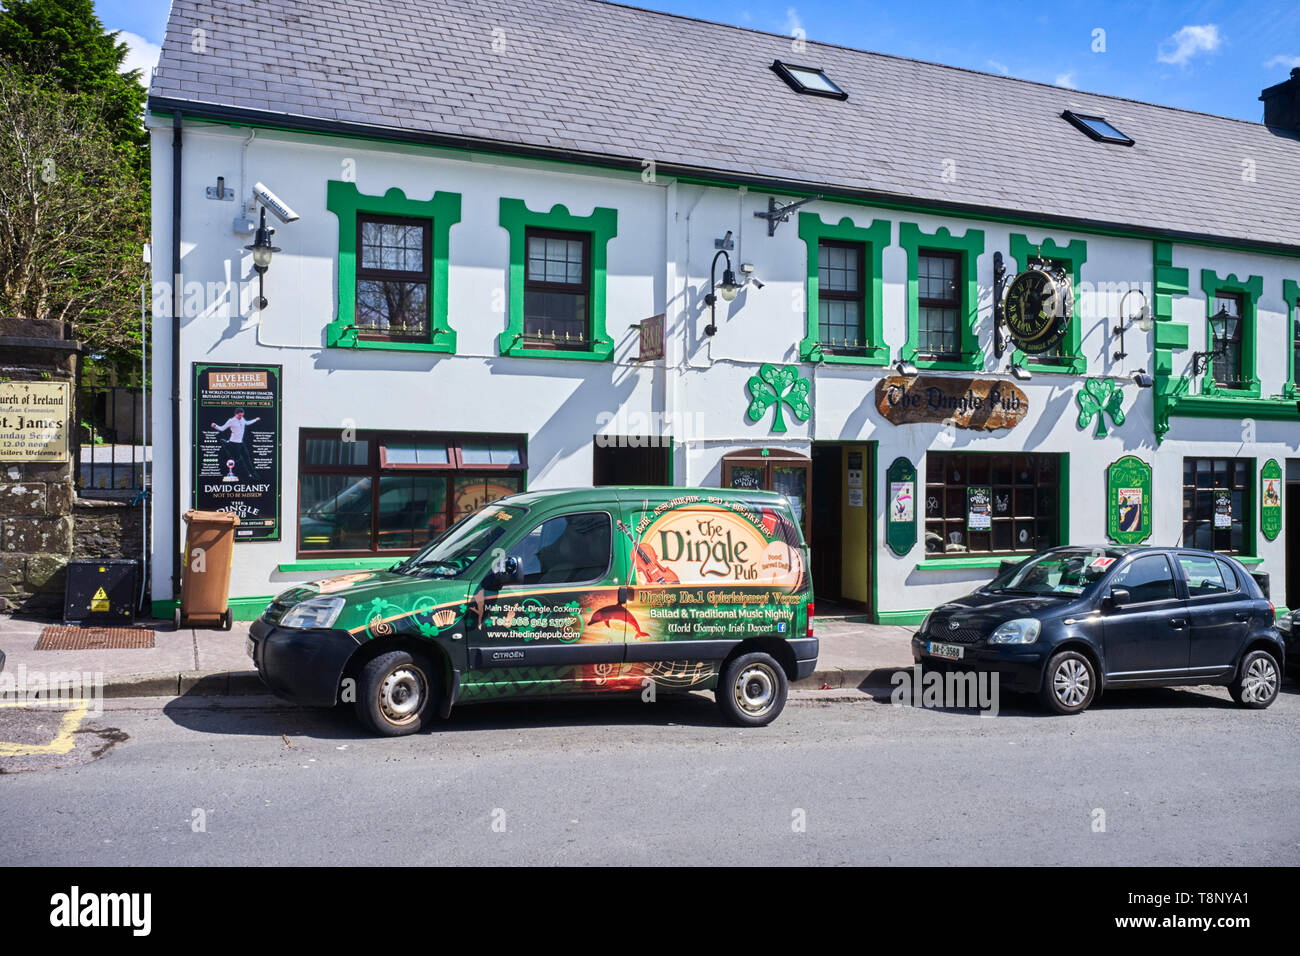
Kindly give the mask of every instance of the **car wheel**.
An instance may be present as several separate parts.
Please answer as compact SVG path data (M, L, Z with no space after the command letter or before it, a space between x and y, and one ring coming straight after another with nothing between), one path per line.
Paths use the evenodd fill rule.
M433 700L435 689L430 677L432 670L427 660L406 651L392 651L378 656L363 666L358 677L356 709L361 722L376 733L386 736L399 736L417 732L424 727L436 709Z
M1276 699L1280 684L1280 674L1276 659L1266 651L1256 650L1247 654L1241 664L1237 676L1229 687L1230 694L1239 705L1253 709L1262 709L1267 707Z
M715 698L723 714L730 722L742 726L763 726L773 721L781 712L787 699L788 684L785 672L775 659L763 652L754 652L741 655L728 663L724 668L715 691Z
M1077 714L1085 710L1095 700L1097 683L1095 667L1089 659L1076 651L1065 651L1052 657L1045 670L1043 684L1039 692L1040 699L1047 709L1059 714Z

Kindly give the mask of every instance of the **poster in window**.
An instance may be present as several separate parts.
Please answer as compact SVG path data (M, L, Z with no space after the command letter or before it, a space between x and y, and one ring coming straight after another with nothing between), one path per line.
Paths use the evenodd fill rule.
M193 504L197 510L232 512L241 517L236 540L280 540L281 366L251 365L209 365L193 364Z
M992 490L990 486L973 485L968 487L968 503L967 530L972 532L991 530L991 514Z
M1232 527L1232 511L1231 492L1225 489L1218 489L1215 493L1213 527L1217 529L1226 529Z
M1270 458L1261 469L1261 494L1260 529L1265 538L1270 541L1275 540L1282 530L1282 506L1283 474L1280 466L1276 460Z

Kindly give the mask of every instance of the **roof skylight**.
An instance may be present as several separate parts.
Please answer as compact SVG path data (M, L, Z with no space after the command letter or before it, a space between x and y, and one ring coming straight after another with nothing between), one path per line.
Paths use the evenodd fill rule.
M1107 121L1104 117L1093 114L1084 114L1076 113L1070 110L1065 110L1061 115L1075 126L1083 131L1094 140L1130 146L1136 142Z
M825 75L821 68L793 65L775 59L771 68L796 92L844 100L849 95Z

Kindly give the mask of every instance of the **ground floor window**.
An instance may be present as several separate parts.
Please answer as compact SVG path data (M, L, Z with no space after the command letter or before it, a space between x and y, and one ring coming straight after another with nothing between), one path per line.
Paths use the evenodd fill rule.
M359 431L347 435L335 429L300 431L299 472L298 551L300 555L362 555L381 552L411 553L465 515L491 501L523 489L526 470L525 439L521 436L471 436L430 433Z
M952 453L931 452L926 455L925 478L925 546L927 554L965 554L1030 553L1060 544L1060 497L1062 456L1051 454Z
M1232 554L1244 553L1247 540L1245 529L1252 506L1252 484L1253 462L1248 459L1202 458L1185 458L1183 469L1183 545L1195 548Z

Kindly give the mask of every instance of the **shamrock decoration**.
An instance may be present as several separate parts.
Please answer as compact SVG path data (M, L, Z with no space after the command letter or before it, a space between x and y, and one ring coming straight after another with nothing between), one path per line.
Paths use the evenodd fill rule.
M787 431L782 409L783 405L789 406L791 413L800 421L805 421L811 416L811 407L808 401L810 381L799 376L797 367L792 365L780 367L772 364L763 364L759 370L759 374L750 378L746 385L752 400L746 412L750 420L756 422L762 418L769 407L775 405L775 416L771 432L782 433Z
M1104 437L1108 434L1105 424L1105 419L1108 415L1116 427L1124 424L1125 416L1122 410L1122 390L1110 379L1090 379L1085 382L1084 388L1077 393L1076 397L1081 409L1077 421L1079 428L1085 428L1096 417L1097 423L1094 437Z

